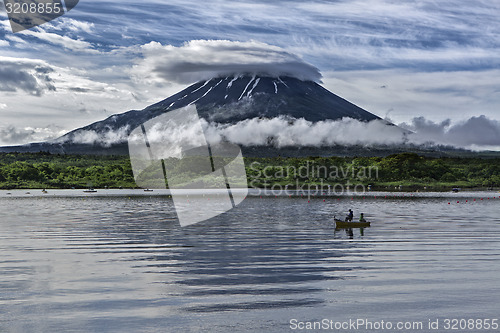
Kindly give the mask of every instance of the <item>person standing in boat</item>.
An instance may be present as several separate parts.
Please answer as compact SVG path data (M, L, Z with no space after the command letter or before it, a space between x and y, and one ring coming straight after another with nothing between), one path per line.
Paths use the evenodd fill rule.
M350 209L349 208L349 212L346 218L346 222L352 222L354 215L352 210Z
M359 222L366 222L366 219L364 217L364 213L361 213L360 215Z

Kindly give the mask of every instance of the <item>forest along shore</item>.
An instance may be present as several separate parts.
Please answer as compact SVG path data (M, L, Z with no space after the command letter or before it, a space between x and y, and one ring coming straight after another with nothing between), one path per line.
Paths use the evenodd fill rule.
M500 158L466 157L456 158L444 157L440 158L421 156L414 153L403 153L382 157L355 157L245 158L248 183L251 188L271 188L275 186L292 189L304 186L312 188L318 187L325 190L329 187L333 190L335 186L349 187L361 186L367 189L378 190L423 190L444 191L454 188L488 190L500 187ZM64 155L41 152L39 153L0 153L0 189L57 189L86 188L90 186L97 188L136 188L129 156Z

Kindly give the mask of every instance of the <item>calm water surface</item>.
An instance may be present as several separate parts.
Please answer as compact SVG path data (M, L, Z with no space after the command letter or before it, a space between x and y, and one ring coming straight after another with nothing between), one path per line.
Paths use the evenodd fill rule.
M424 329L409 332L425 332L429 319L460 318L500 318L500 204L499 193L422 194L418 195L374 193L367 197L315 198L258 196L250 197L238 208L218 218L183 229L178 224L171 200L166 197L144 195L138 196L82 196L60 191L56 196L27 195L23 192L0 192L0 332L291 332L290 320L307 321L332 320L339 322L363 318L373 321L419 321L424 323ZM373 223L372 228L336 231L332 221L333 215L342 216L350 207L358 214L363 211Z

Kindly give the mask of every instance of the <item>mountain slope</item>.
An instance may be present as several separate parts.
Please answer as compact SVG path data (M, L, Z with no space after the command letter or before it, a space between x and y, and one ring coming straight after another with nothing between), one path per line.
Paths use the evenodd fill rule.
M189 105L196 104L199 115L208 121L223 123L232 123L246 119L258 117L273 118L279 116L286 116L296 118L303 118L312 122L330 119L335 120L347 117L367 121L380 118L334 94L313 81L303 81L289 77L280 78L243 76L235 77L216 78L194 84L174 95L141 111L131 111L111 117L107 119L76 130L66 135L70 137L75 133L82 130L102 132L108 129L116 130L128 126L132 129L149 120L163 113Z

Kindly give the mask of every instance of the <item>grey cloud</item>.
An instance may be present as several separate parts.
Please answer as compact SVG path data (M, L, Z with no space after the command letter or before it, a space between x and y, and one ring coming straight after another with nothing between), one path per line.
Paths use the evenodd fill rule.
M35 66L35 71L40 74L49 74L54 72L54 69L53 69L49 67L45 67L37 66L36 68Z
M136 79L152 83L167 82L190 83L219 76L225 76L244 73L263 74L274 76L291 76L303 80L309 80L320 82L322 76L317 68L307 63L297 56L278 47L255 41L245 42L236 42L224 40L193 40L179 47L164 45L154 42L147 44L142 47L144 58L139 60L133 70L133 74Z
M68 90L76 92L83 93L90 92L91 90L92 89L84 88L76 87L72 87L68 89Z
M18 88L26 91L31 93L37 91L37 82L34 76L20 70L11 68L0 68L0 91L8 91L12 92L17 90Z
M21 62L4 60L0 59L0 91L14 92L20 90L24 91L35 96L40 96L47 91L55 91L56 89L53 79L48 75L54 71L54 70L46 65L41 65L34 62Z
M489 119L483 115L478 117L473 117L464 122L458 124L450 128L447 134L450 138L452 142L456 142L463 145L471 144L481 146L496 146L500 145L500 122L495 120Z
M13 126L9 126L0 128L0 141L6 144L15 144L23 142L28 142L32 139L35 132L33 129L19 129Z
M53 139L63 134L65 132L59 126L51 125L41 128L37 128L27 127L21 128L11 125L0 127L0 143L7 145L24 144L30 142L38 142Z
M410 141L420 144L426 143L448 145L465 148L476 149L496 149L500 147L500 122L482 115L480 116L472 117L464 121L453 123L449 119L441 122L435 122L427 120L423 117L416 117L409 123L403 123L399 125L416 133L410 136Z

